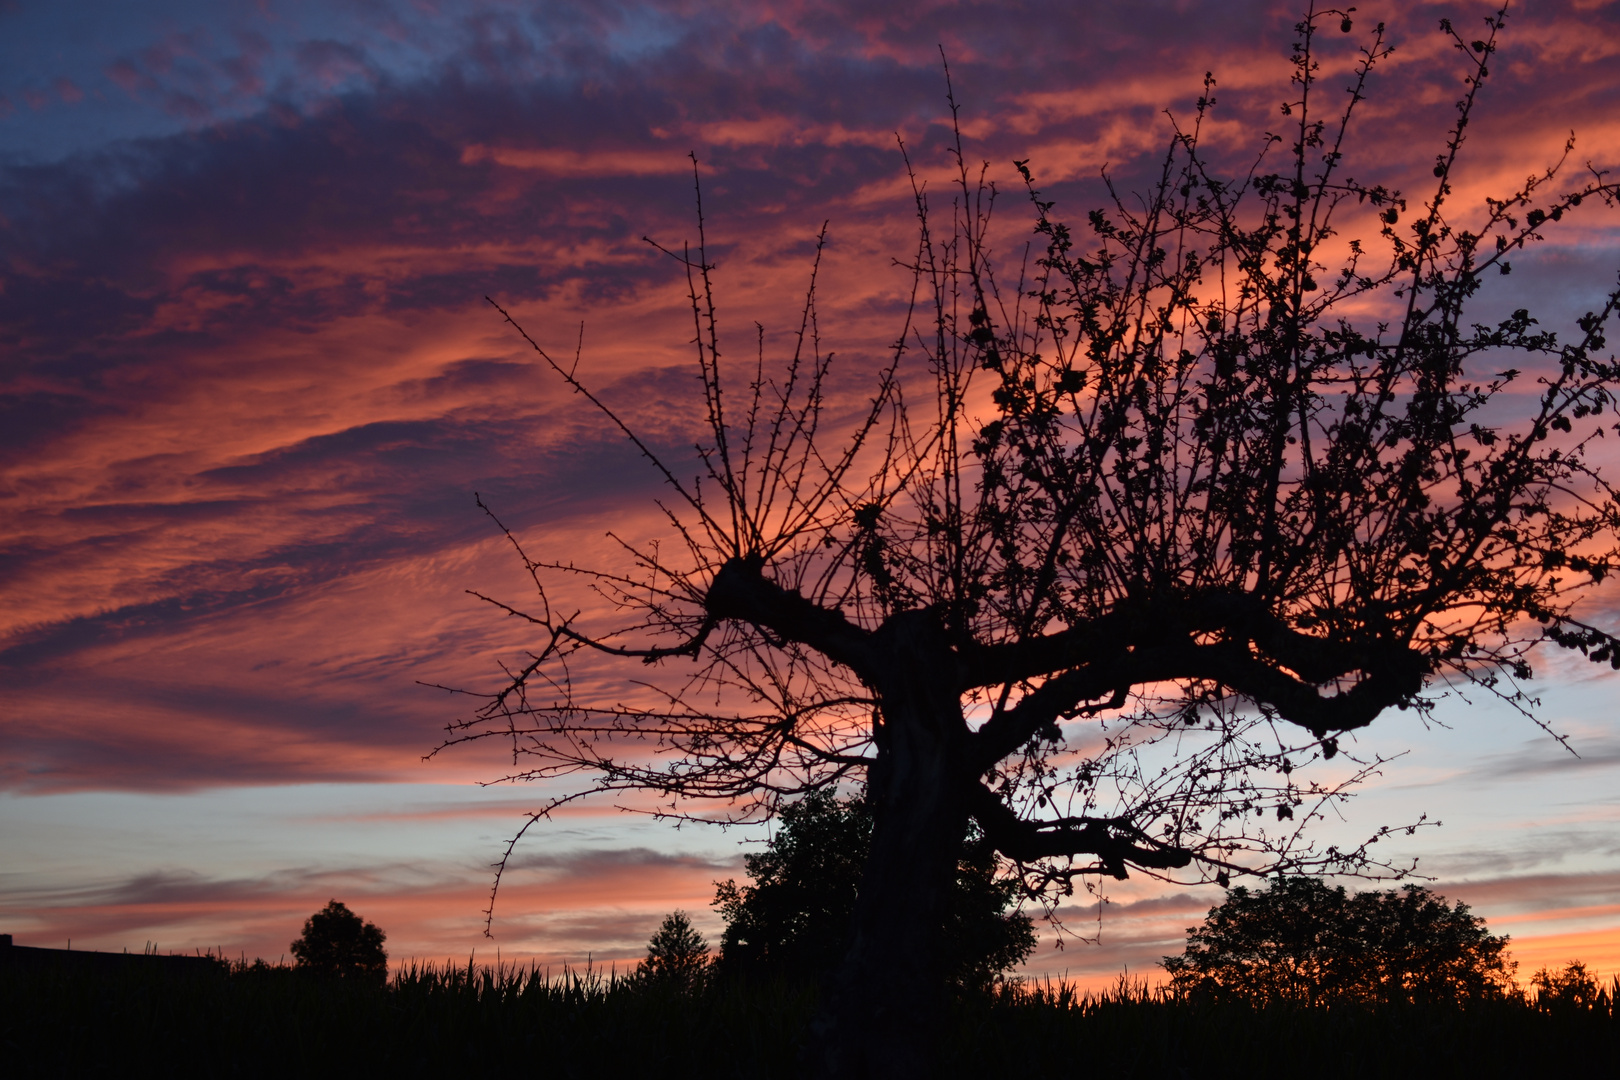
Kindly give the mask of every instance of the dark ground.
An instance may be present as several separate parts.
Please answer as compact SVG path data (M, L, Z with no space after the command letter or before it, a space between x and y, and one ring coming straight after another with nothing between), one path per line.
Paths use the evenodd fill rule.
M135 964L0 965L0 1072L18 1077L159 1075L239 1077L324 1075L399 1076L512 1074L545 1077L756 1078L805 1076L800 1057L815 1006L814 992L780 984L720 987L689 997L584 972L548 979L541 973L435 969L407 971L386 988L309 979L283 967ZM1169 1001L1129 992L1081 998L1038 988L958 1005L942 1038L939 1077L1277 1078L1620 1077L1620 1020L1611 1000L1594 1010L1543 1012L1513 1001L1466 1008L1264 1009Z

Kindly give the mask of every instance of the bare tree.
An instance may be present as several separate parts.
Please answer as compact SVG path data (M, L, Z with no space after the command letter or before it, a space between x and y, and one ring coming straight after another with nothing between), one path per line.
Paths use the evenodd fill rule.
M1188 123L1176 124L1155 182L1092 213L1079 231L1059 222L1022 162L1042 254L1016 283L997 276L988 239L996 189L955 144L956 178L946 221L913 172L919 228L912 310L858 420L839 419L816 332L814 271L790 355L769 362L762 341L735 388L724 356L699 202L698 246L672 253L688 275L706 423L698 477L688 481L568 367L533 345L554 371L644 453L668 484L666 543L624 548L626 570L531 557L508 531L538 594L525 608L485 598L535 631L534 651L445 743L508 740L516 779L586 778L551 806L592 793L651 789L677 813L705 798L728 820L756 819L798 793L864 779L875 830L849 951L824 1021L829 1074L914 1075L940 995L932 941L970 819L1034 898L1058 898L1100 875L1227 881L1233 873L1376 869L1366 847L1315 847L1303 829L1380 762L1353 758L1341 741L1389 708L1425 710L1445 687L1479 687L1528 708L1529 650L1546 640L1620 667L1620 643L1574 607L1616 564L1617 501L1590 456L1620 376L1602 337L1619 292L1561 342L1526 313L1474 322L1481 283L1583 202L1614 203L1618 188L1595 169L1561 189L1563 160L1477 212L1452 207L1452 178L1506 13L1492 15L1477 41L1442 23L1465 60L1466 87L1421 203L1346 175L1345 135L1388 48L1381 23L1364 46L1343 104L1323 119L1316 61L1322 27L1351 29L1345 12L1313 9L1298 26L1286 123L1245 171L1221 174L1200 133L1214 103L1212 78ZM602 696L577 675L607 661L645 664L634 688ZM584 579L600 599L585 611L552 606L557 580Z

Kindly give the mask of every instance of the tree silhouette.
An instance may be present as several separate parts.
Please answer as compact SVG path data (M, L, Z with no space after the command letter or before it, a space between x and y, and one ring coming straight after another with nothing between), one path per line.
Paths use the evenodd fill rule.
M1531 979L1531 984L1535 991L1534 1003L1538 1009L1546 1011L1587 1011L1610 1003L1603 989L1581 961L1571 961L1560 971L1555 972L1545 967L1538 969ZM1620 989L1620 981L1615 988Z
M739 886L733 880L718 885L715 903L727 923L718 963L725 974L825 980L846 953L860 884L870 848L872 819L864 799L843 799L824 789L782 807L777 830L762 853L745 855L743 863L754 884ZM940 935L941 967L950 983L965 990L981 989L1026 958L1036 945L1029 916L1006 910L1018 898L1016 881L998 878L994 851L974 832L961 844L955 880Z
M689 993L702 988L709 966L709 948L704 938L691 924L689 917L684 911L676 910L665 917L659 928L649 940L646 958L639 963L635 975L646 985Z
M734 820L769 814L793 796L864 776L874 825L849 947L819 1040L828 1073L912 1075L922 1070L945 986L938 939L969 820L1033 895L1056 900L1086 882L1138 872L1180 880L1375 867L1366 844L1316 847L1304 828L1380 762L1343 753L1346 738L1390 708L1428 709L1435 688L1472 686L1523 705L1532 647L1544 640L1620 666L1620 640L1578 615L1576 602L1616 567L1620 509L1589 451L1612 406L1620 370L1604 350L1615 292L1562 340L1522 310L1487 316L1481 285L1583 204L1614 203L1618 188L1597 172L1560 187L1564 159L1476 211L1453 204L1453 179L1506 14L1493 15L1477 41L1442 23L1461 56L1462 96L1422 199L1350 178L1347 134L1387 49L1382 24L1367 37L1346 89L1320 101L1321 27L1349 26L1344 12L1313 9L1299 25L1284 127L1246 169L1222 170L1205 140L1215 81L1173 133L1154 182L1068 226L1025 174L1042 252L1025 279L998 275L988 240L996 191L954 143L955 185L947 214L912 173L919 227L912 308L860 411L836 393L816 331L814 270L788 355L768 362L762 330L737 382L726 363L700 204L696 247L672 253L688 276L705 418L696 475L661 457L578 373L523 335L552 369L643 452L667 484L665 542L624 545L596 567L532 556L507 532L537 591L524 606L484 598L534 632L530 652L443 745L495 738L514 754L513 780L583 779L540 812L591 793L652 789L678 814L695 798ZM553 604L570 578L596 590L594 607Z
M1240 886L1229 890L1224 903L1211 909L1203 925L1189 929L1186 949L1182 956L1163 958L1174 987L1184 992L1263 1005L1404 1002L1454 1002L1512 995L1514 963L1506 958L1509 937L1492 935L1461 901L1453 906L1421 887L1347 894L1343 887L1332 888L1315 878L1283 877L1257 893Z
M383 984L387 976L387 955L383 945L386 935L375 924L364 921L344 904L334 899L306 920L302 935L290 945L296 969L316 975Z

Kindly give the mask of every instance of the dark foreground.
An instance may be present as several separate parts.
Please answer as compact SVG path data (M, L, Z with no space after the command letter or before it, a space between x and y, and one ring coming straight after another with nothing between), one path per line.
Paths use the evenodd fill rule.
M815 994L788 986L724 987L689 995L585 973L547 979L542 973L420 968L398 975L387 989L310 980L285 969L218 965L182 971L129 963L111 969L0 967L0 1061L12 1076L184 1075L233 1077L319 1075L488 1075L491 1068L534 1077L805 1077L801 1059ZM1620 1023L1611 994L1595 1009L1546 1012L1508 1001L1463 1009L1408 1008L1320 1010L1257 1009L1165 1000L1124 990L1095 997L1037 988L958 1006L941 1044L939 1077L1055 1076L1233 1078L1366 1077L1620 1076Z

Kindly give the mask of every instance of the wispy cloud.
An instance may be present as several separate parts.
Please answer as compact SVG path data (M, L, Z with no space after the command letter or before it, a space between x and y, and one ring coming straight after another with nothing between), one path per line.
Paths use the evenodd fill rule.
M286 641L318 596L353 588L385 566L466 564L488 526L467 504L478 489L523 529L645 498L657 480L609 430L589 423L482 302L486 294L512 306L561 352L586 322L586 372L678 459L686 452L693 387L678 367L685 332L673 265L640 240L647 233L671 241L692 231L686 151L697 150L710 184L711 230L735 320L784 327L803 273L803 241L824 216L834 218L825 325L853 375L893 331L887 266L909 229L893 135L900 130L925 174L944 164L939 42L945 42L973 147L1004 172L1012 156L1031 156L1062 206L1082 207L1104 163L1128 177L1170 130L1157 110L1185 103L1206 68L1222 71L1226 115L1259 125L1284 87L1289 17L1268 7L1182 6L1169 22L1155 9L932 6L911 10L720 6L640 5L606 14L563 6L542 19L502 7L447 9L436 62L391 69L367 43L319 34L293 43L254 27L179 30L114 59L107 70L129 92L204 102L263 95L264 107L185 131L0 174L0 333L18 362L4 377L3 568L15 599L0 634L0 662L35 687L86 669L85 658L240 619ZM1530 20L1494 103L1497 124L1552 135L1599 112L1591 92L1565 101L1554 132L1525 66L1550 56L1589 66L1594 87L1604 60L1545 20ZM1449 104L1402 88L1430 85L1423 62L1395 63L1381 92L1404 106L1377 119L1383 127L1442 122ZM287 51L320 107L272 109L278 57ZM1415 167L1388 137L1362 150L1396 175ZM1423 26L1398 24L1416 59L1447 54ZM426 22L400 11L400 40L427 41ZM8 768L8 775L68 775L60 764ZM25 721L52 727L42 692ZM365 649L394 652L380 626Z

